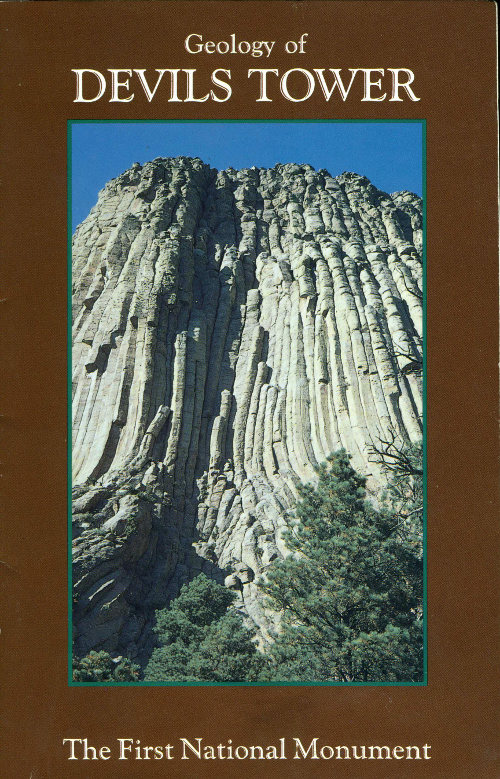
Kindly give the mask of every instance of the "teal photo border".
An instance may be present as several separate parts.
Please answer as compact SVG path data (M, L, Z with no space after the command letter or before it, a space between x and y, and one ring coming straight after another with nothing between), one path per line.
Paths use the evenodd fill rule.
M316 687L424 687L428 685L428 616L427 591L428 587L427 526L427 489L428 481L427 448L427 159L427 123L425 119L324 119L264 120L260 119L182 120L171 119L167 120L67 120L67 367L67 440L68 444L67 454L68 562L68 686L73 687L283 687L287 686ZM422 128L422 190L423 212L423 245L422 249L423 269L423 480L424 503L423 526L423 640L424 648L423 681L419 682L209 682L194 683L172 682L75 682L72 678L72 640L73 634L72 605L72 389L71 385L72 367L72 330L71 309L72 273L72 126L78 124L226 124L233 123L246 124L295 123L353 124L402 123L420 124Z

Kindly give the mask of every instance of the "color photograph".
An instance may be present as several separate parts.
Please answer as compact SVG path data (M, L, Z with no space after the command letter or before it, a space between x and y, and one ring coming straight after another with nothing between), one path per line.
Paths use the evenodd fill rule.
M191 121L72 121L68 123L69 348L70 470L70 685L426 685L426 618L425 121Z

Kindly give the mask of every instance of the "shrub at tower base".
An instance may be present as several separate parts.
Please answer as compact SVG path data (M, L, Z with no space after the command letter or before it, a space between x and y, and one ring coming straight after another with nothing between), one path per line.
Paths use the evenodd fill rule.
M161 646L155 649L145 671L145 681L168 681L185 683L214 682L256 681L265 661L253 642L254 633L245 626L239 613L228 608L237 596L232 592L201 574L192 581L181 588L181 593L171 604L169 608L157 612L156 632Z

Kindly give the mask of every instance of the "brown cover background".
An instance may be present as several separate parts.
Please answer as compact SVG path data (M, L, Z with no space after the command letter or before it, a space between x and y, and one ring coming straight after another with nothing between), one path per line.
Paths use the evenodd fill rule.
M498 625L497 242L497 185L495 67L495 5L487 2L376 2L364 2L4 3L0 6L3 74L1 225L4 249L2 396L4 525L0 569L2 585L0 660L3 747L0 773L7 777L277 776L498 777ZM69 688L67 682L66 419L66 119L173 118L427 118L428 137L428 582L429 682L427 687L315 687ZM203 737L206 743L272 743L282 737L333 744L432 744L431 761L299 761L69 761L61 739L72 737L115 747L117 737L134 737L149 745ZM248 67L411 67L419 103L362 103L356 98L326 103L318 89L310 100L295 105L278 97L273 103L255 104L257 82L246 78ZM167 89L148 104L137 88L134 102L74 104L74 68L230 68L234 95L226 104L169 104ZM189 32L201 32L205 39L223 40L234 31L240 39L285 41L309 32L307 54L299 57L273 52L272 58L188 56L182 45Z

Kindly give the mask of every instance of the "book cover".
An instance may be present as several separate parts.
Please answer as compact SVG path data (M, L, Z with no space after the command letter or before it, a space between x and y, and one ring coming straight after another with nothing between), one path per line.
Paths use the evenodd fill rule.
M2 238L4 350L1 580L2 776L316 776L495 776L498 771L498 556L497 323L498 197L495 6L488 2L222 2L59 2L2 4Z

